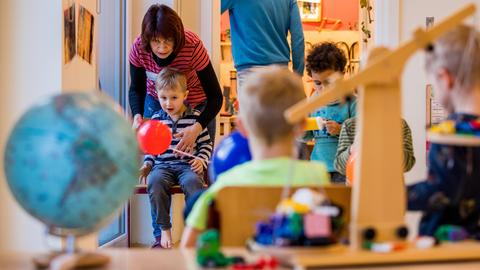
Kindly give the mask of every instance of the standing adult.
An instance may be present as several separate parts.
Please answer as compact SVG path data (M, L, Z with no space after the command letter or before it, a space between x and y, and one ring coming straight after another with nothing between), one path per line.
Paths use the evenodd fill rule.
M229 11L232 46L232 53L235 67L237 71L237 81L240 89L245 77L251 68L261 66L276 64L287 65L290 60L290 52L292 56L293 70L302 76L304 69L304 39L303 30L298 7L296 0L221 0L221 12ZM290 48L287 37L289 32L291 37L291 48Z
M129 56L131 81L129 92L129 100L131 109L134 116L134 127L138 127L142 123L143 117L150 118L153 113L161 109L155 89L155 81L158 73L165 67L175 68L186 75L188 95L186 101L188 105L201 111L196 123L177 135L181 140L177 146L178 150L189 152L193 151L192 146L200 133L206 126L213 141L215 134L215 118L222 106L222 95L220 86L206 50L202 42L196 34L184 28L181 19L175 11L166 5L154 4L147 11L142 22L142 30L140 36L135 39Z

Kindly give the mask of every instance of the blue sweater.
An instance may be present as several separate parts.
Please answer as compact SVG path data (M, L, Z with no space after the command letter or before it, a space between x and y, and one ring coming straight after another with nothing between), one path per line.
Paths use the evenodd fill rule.
M328 172L335 172L334 163L338 145L339 137L338 135L333 136L328 133L326 127L321 130L315 130L307 133L307 138L315 138L315 144L309 159L322 162L326 165ZM346 103L335 103L322 107L310 115L313 117L321 117L328 120L333 120L341 125L346 120L356 116L356 107L357 103L356 98Z
M304 64L304 36L298 8L296 0L221 0L221 12L229 11L231 29L232 51L236 70L240 70L258 65L283 64L287 64L290 60L290 48L287 39L288 32L290 31L292 48L293 69L299 74L303 76Z

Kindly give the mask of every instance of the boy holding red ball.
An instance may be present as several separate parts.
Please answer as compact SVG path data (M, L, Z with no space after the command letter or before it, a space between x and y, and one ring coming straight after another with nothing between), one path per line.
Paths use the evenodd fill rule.
M192 150L194 156L178 156L173 150L180 140L176 134L182 133L184 129L196 123L199 112L187 106L184 102L188 94L185 75L174 69L165 67L158 75L156 82L156 89L162 110L155 112L151 119L160 121L170 129L173 136L170 146L163 154L155 155L145 155L144 163L140 170L140 182L147 183L147 188L150 200L153 231L155 242L151 248L169 248L173 247L171 232L170 212L171 199L170 188L175 185L180 185L185 195L185 200L203 188L203 174L206 170L212 151L212 143L207 128L203 130L197 138Z

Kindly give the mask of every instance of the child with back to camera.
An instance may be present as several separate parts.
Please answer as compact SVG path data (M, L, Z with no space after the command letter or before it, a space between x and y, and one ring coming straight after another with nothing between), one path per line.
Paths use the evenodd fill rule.
M462 226L473 237L479 238L480 223L480 146L449 145L438 143L432 143L429 153L428 163L428 179L408 187L408 210L418 210L423 211L419 229L419 235L434 235L439 226L448 224ZM458 126L480 119L480 39L478 31L469 26L461 25L440 37L426 54L426 70L436 96L442 104L450 113L448 119Z
M209 204L215 199L216 195L223 187L232 186L284 186L289 180L293 186L328 184L329 176L324 165L320 163L315 163L293 159L296 137L304 134L304 121L293 124L288 123L284 117L284 111L305 98L302 80L298 75L289 71L286 67L270 66L261 69L252 71L247 77L243 90L239 92L240 108L238 119L238 128L242 133L247 135L250 149L252 153L252 160L239 165L219 175L217 181L201 195L195 204L186 221L186 227L182 237L181 244L184 248L194 246L198 234L207 228L208 212Z

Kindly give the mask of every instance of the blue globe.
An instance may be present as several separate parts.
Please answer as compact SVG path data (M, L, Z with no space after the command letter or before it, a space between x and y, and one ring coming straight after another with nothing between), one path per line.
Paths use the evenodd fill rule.
M79 235L93 231L101 224L105 223L113 214L131 195L138 178L138 164L139 151L134 131L114 103L105 96L98 93L68 93L55 96L38 105L32 107L24 113L15 125L9 136L5 151L4 160L7 182L15 198L24 209L49 227L74 232Z

